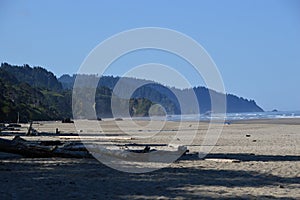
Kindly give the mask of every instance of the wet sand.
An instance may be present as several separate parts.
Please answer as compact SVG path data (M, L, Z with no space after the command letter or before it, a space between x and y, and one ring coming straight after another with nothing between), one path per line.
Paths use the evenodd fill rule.
M180 126L183 134L188 134L196 130L197 134L192 143L188 145L189 153L167 167L150 173L136 174L122 172L112 169L93 159L47 158L25 158L12 154L0 153L0 199L81 199L85 198L90 199L223 199L300 199L300 119L286 119L282 120L263 120L235 122L229 125L225 125L216 145L212 149L205 159L200 159L197 154L203 143L208 125L207 123L202 123L198 126L195 122L185 122L181 125L177 122L168 122L154 138L137 138L138 134L151 133L156 130L138 127L130 127L125 120L120 122L130 134L125 136L113 120L100 122L103 129L101 133L88 127L82 133L90 133L81 139L88 141L97 133L101 136L98 141L104 144L112 142L119 145L128 144L157 144L153 148L160 149L159 144L169 144L176 136L176 132ZM75 134L69 135L76 132L74 124L62 124L58 122L42 122L33 126L37 131L47 133L54 133L57 127L61 131L60 136L38 136L22 137L27 140L56 140L77 141L81 140ZM138 121L140 125L145 127L149 122ZM12 138L12 136L1 136L1 138ZM105 137L114 137L112 141ZM229 162L236 159L240 162Z

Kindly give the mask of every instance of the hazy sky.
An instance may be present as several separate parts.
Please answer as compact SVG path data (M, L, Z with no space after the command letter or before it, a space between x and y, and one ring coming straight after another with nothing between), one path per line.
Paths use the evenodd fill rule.
M20 1L0 0L0 23L1 27L0 48L0 62L5 62L21 65L26 63L32 66L42 66L59 76L66 73L71 74L76 73L84 59L94 47L107 38L122 31L134 28L147 27L162 27L176 30L193 38L205 48L216 64L223 78L226 92L253 99L266 110L271 110L275 108L282 110L300 110L300 1L295 0L219 1L203 1L197 0L193 1L155 0L147 1L135 0L82 1L38 1L24 0ZM147 63L153 61L176 66L187 73L193 74L191 67L171 56L154 52L145 52L141 59L138 53L132 57L129 56L108 70L110 74L121 75L133 65ZM202 83L191 76L191 83L196 85Z

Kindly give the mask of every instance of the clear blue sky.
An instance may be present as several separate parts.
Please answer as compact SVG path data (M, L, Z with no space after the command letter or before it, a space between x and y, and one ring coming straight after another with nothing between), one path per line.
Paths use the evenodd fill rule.
M261 106L266 110L276 108L280 110L300 110L300 1L294 0L286 0L216 1L212 0L204 1L196 0L192 1L156 0L146 1L136 0L126 1L122 0L94 1L40 1L24 0L20 1L0 0L0 23L1 27L0 48L0 62L5 62L21 65L26 63L32 66L42 66L59 76L66 73L71 74L76 73L81 63L91 50L99 43L112 35L128 29L151 26L169 28L185 33L201 44L209 53L217 65L222 75L227 92L255 100ZM110 73L121 74L121 67L117 67ZM191 81L197 84L197 79Z

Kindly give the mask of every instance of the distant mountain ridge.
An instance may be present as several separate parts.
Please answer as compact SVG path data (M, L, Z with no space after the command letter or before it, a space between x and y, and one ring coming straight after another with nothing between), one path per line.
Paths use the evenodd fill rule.
M138 85L143 85L134 92L132 96L134 98L146 98L150 100L155 103L159 103L163 105L170 114L196 114L191 111L187 113L180 113L180 108L179 103L175 95L180 96L187 101L183 102L186 110L189 110L189 99L184 97L191 93L193 91L196 95L199 106L201 113L203 113L211 111L211 99L210 95L213 95L214 97L222 95L222 94L204 87L197 87L185 89L170 88L162 85L153 81L146 80L126 77L122 77L122 89L126 91L128 87L129 88ZM256 104L255 100L250 100L231 94L226 94L227 106L227 113L246 112L263 112L264 110ZM119 77L108 76L104 76L100 78L95 75L79 75L84 77L89 80L98 81L98 87L107 87L113 90L115 86L121 78ZM63 75L58 79L62 84L63 88L71 89L72 88L77 75Z
M28 65L18 66L14 66L7 63L2 63L0 69L0 122L16 122L18 113L20 116L20 121L41 120L60 120L63 118L73 118L72 107L72 89L76 75L64 75L58 78L51 72L41 67L31 67ZM199 106L201 113L209 112L211 109L210 95L220 96L224 95L208 89L204 87L197 87L183 90L167 87L155 82L151 81L133 78L122 78L121 90L125 93L138 85L143 85L142 87L138 87L129 98L129 112L131 116L148 116L150 107L155 104L159 104L163 106L167 114L183 114L188 113L192 114L194 111L192 108L187 94L194 91L199 102ZM111 104L111 99L115 85L120 81L120 77L107 76L103 76L98 83L95 98L95 109L98 117L112 117ZM249 100L226 93L227 105L227 112L259 112L263 111L253 100ZM85 77L87 81L81 86L86 88L87 84L96 81L100 78L93 75L79 75ZM180 106L177 96L184 100ZM75 112L81 113L85 108L81 108ZM121 99L120 104L125 103Z

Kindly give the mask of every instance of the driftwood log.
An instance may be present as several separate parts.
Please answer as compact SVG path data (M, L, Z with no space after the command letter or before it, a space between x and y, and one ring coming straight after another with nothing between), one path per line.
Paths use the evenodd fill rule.
M72 143L66 143L62 145L46 145L48 144L42 142L40 143L27 141L23 139L19 136L15 136L13 140L1 139L0 140L0 152L4 152L17 154L21 155L25 157L33 157L37 158L42 157L55 157L78 158L90 158L92 157L90 153L84 148L80 148L72 147L77 145L72 145Z
M86 146L81 143L75 142L49 141L28 141L23 139L19 136L15 136L12 140L4 139L0 139L0 152L4 152L17 154L21 155L25 157L37 158L46 157L54 157L77 158L93 158L92 154L89 153L90 150L94 156L104 156L113 157L121 159L144 162L154 161L155 162L162 162L166 160L166 158L175 160L188 151L185 146L179 146L177 150L173 151L157 151L154 149L150 149L150 146L146 145L144 149L140 150L120 150L122 149L117 150L107 149L98 145L90 144Z

